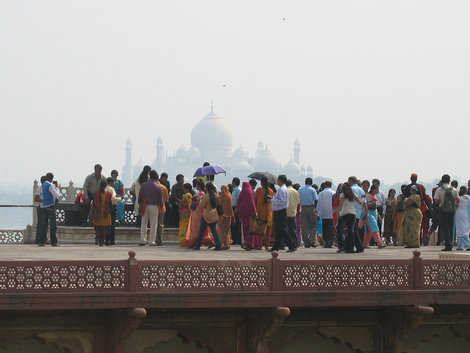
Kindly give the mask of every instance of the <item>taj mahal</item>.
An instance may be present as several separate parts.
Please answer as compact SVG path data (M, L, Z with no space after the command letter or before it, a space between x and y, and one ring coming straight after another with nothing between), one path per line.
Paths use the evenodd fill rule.
M224 120L215 114L212 104L210 112L193 127L190 137L191 147L188 149L182 146L177 149L171 156L165 148L162 137L157 138L155 159L150 165L160 173L167 172L171 183L173 183L177 174L183 174L186 182L190 182L196 169L200 167L206 161L213 165L219 165L226 171L226 175L222 174L216 176L216 185L230 183L232 178L236 176L243 181L248 180L248 175L256 171L266 171L275 175L280 174L285 174L294 182L303 183L306 176L312 176L313 170L311 166L304 167L300 160L300 142L296 139L293 144L293 153L291 159L285 163L281 162L275 154L260 139L254 156L250 156L247 150L242 145L233 151L233 137L232 132ZM128 139L126 145L126 153L125 164L122 169L122 179L125 185L131 185L133 181L137 179L145 163L140 160L134 164L132 160L132 141Z

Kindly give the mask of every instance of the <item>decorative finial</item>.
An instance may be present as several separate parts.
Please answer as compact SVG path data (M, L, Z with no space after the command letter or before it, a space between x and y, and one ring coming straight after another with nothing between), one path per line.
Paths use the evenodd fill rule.
M213 113L213 100L211 100L211 113Z

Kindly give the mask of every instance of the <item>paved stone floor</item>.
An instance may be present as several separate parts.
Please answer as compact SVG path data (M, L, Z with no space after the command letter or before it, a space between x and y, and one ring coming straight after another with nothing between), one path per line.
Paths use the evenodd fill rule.
M39 247L35 245L0 245L0 257L1 261L20 260L115 260L128 258L128 251L132 250L136 252L136 258L142 260L243 260L266 259L272 258L268 251L246 251L235 245L229 251L217 251L209 250L204 247L199 251L183 248L173 242L160 247L139 246L135 244L119 244L109 247L100 247L90 244L63 244L59 247ZM279 259L317 260L327 260L338 259L342 260L365 259L408 259L413 257L413 250L419 250L423 259L438 259L442 246L429 246L418 249L407 249L403 247L391 246L384 249L379 249L372 247L359 254L336 254L336 248L328 249L319 247L310 249L300 248L295 253L288 253L280 250ZM453 250L452 254L461 254L470 259L470 252Z

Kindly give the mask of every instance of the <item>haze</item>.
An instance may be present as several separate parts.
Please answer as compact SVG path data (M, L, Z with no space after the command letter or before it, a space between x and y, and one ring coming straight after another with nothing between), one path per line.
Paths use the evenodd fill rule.
M161 1L4 1L0 13L0 115L2 130L0 183L24 183L28 186L47 171L53 171L62 185L73 179L80 185L95 163L102 163L106 175L112 169L122 170L125 156L125 142L129 136L134 144L134 163L141 157L144 163L151 163L155 157L156 138L160 135L170 152L182 145L189 147L191 128L209 112L212 99L215 111L232 128L236 147L241 144L253 155L260 138L285 162L290 158L295 137L302 143L302 163L312 165L315 174L341 181L352 174L362 178L378 177L388 183L407 179L412 171L418 173L421 180L432 180L446 173L468 179L470 84L470 2L466 1Z

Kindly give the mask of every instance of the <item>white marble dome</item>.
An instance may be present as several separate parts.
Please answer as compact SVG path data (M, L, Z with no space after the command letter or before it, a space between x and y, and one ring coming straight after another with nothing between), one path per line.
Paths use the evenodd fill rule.
M227 124L211 110L211 112L193 127L191 134L191 145L199 150L203 159L206 160L212 164L220 164L224 158L232 158L232 147L233 139L231 131Z

